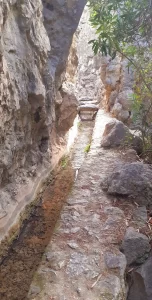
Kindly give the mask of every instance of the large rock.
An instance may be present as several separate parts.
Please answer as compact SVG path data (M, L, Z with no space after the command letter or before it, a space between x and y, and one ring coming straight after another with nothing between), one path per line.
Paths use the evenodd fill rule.
M125 89L124 91L120 92L117 98L117 102L121 104L124 111L125 110L130 111L132 107L132 99L131 101L132 97L131 99L133 92L133 90L131 89Z
M113 119L113 120L106 124L105 129L103 134L103 138L101 142L101 146L105 148L113 148L122 145L122 146L126 146L128 145L130 146L138 152L136 153L141 153L142 147L142 142L140 138L132 134L127 126L125 126L122 122L115 119Z
M109 252L107 251L104 257L105 262L108 269L119 269L119 271L122 277L123 276L124 276L126 268L127 263L126 258L124 254L120 252L116 253Z
M127 59L120 57L122 56L117 56L114 60L106 59L108 60L105 68L105 66L104 65L105 72L103 73L102 71L102 77L104 84L105 82L106 94L106 99L105 104L107 107L108 111L110 111L117 119L126 123L130 121L131 109L132 111L131 95L133 92L133 72L130 67L128 70L128 63ZM102 68L103 70L103 65Z
M119 195L129 197L135 199L136 202L145 205L151 204L152 202L152 168L147 165L140 162L136 162L134 163L118 164L109 175L105 177L101 184L102 188L107 191L107 193L115 195Z
M123 105L121 103L117 102L116 102L113 107L111 111L112 115L120 121L125 122L128 120L129 120L130 116L130 114L128 110L124 110L123 107Z
M131 277L130 287L127 300L151 300L152 298L152 256L151 256L142 264L143 265L132 272Z
M140 207L136 207L133 212L133 223L137 225L139 228L139 226L142 227L146 226L148 214L147 216L147 210L146 206L138 206Z
M151 249L149 242L149 240L145 235L138 232L133 228L132 227L128 227L124 239L121 246L121 249L125 255L127 260L127 264L129 265L134 264L140 264L144 262L148 257L149 253Z
M126 110L124 110L122 109L117 116L118 120L123 121L121 122L127 123L128 120L129 122L130 116L130 111Z
M115 103L112 109L112 111L111 111L114 117L117 117L122 110L122 105L119 103ZM112 99L112 96L111 97Z
M60 104L57 110L58 127L57 128L59 133L65 134L73 125L74 120L77 114L78 101L74 93L73 86L64 84L60 92L61 93L62 101L61 106Z

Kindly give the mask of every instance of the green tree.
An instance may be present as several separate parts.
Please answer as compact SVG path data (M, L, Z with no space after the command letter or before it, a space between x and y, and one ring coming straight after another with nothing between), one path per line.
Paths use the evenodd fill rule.
M96 30L96 39L89 41L92 45L95 54L100 52L104 55L110 55L113 60L116 57L117 53L128 59L128 67L131 66L135 71L135 80L134 93L132 96L133 103L134 117L140 124L140 128L142 136L144 151L147 153L152 153L152 133L151 129L152 121L152 0L90 0L88 4L90 8L91 14L90 20L92 25Z

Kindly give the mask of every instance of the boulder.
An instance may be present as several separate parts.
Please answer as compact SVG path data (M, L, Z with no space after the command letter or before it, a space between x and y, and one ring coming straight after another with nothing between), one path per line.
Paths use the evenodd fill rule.
M69 83L70 84L64 84L62 87L61 92L61 96L63 100L58 108L57 112L58 126L58 132L65 134L73 125L74 120L77 115L78 100L77 99L74 92L73 85Z
M146 206L138 206L140 207L136 207L134 210L133 215L133 223L138 225L138 227L141 226L139 227L144 227L146 225L147 219L147 210Z
M151 300L152 298L152 256L150 256L144 263L144 264L131 273L131 282L130 289L128 295L128 300Z
M101 142L101 146L105 148L107 147L109 148L113 148L122 145L127 146L125 145L130 145L133 149L137 151L137 153L141 153L142 149L142 142L140 138L132 134L127 126L125 126L122 122L115 119L113 119L113 120L106 124L105 129L103 134L103 138Z
M129 89L125 90L119 93L118 97L118 101L122 106L124 110L131 110L132 100L131 102L131 97L133 93L133 90L132 89Z
M149 242L149 239L145 235L138 232L133 228L132 227L128 227L124 239L121 246L121 250L125 255L127 260L127 264L129 265L134 264L142 264L148 257L149 253L151 249Z
M135 162L139 161L139 156L138 156L136 151L134 149L130 148L131 149L127 149L125 152L125 157L127 158L127 162Z
M116 99L118 95L118 93L115 89L115 91L112 91L110 96L109 101L110 107L114 106Z
M115 253L107 251L104 256L104 258L106 265L108 269L119 269L121 276L125 276L124 275L126 268L126 264L127 264L125 255L122 253L121 252Z
M152 168L148 165L144 164L140 162L132 162L134 163L119 164L104 178L101 184L102 188L110 194L116 195L125 196L135 199L136 202L142 205L147 205L152 203Z
M112 113L116 118L118 116L122 109L122 105L119 103L115 103L111 112L112 112Z
M119 120L123 122L125 122L129 120L130 116L130 112L127 110L121 110L118 115L117 117L118 119Z
M116 118L120 121L125 122L129 119L130 115L129 111L124 109L122 104L118 102L117 102L116 102L113 107L111 112L115 118ZM118 101L118 99L116 100Z

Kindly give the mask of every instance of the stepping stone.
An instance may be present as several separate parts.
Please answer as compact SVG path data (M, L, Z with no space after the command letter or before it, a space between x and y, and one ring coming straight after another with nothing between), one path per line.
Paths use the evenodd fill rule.
M80 120L86 121L90 121L94 120L99 108L98 105L88 103L88 104L81 105L78 107L78 111L79 117L82 119Z

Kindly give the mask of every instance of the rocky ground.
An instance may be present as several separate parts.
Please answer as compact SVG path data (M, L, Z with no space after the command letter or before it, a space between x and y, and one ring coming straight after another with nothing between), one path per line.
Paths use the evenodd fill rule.
M95 123L93 134L92 133L94 122L88 122L80 123L78 137L72 153L72 165L64 158L61 163L61 168L52 174L47 186L29 220L25 222L20 236L11 247L6 258L1 262L0 271L0 300L21 300L25 299L36 300L71 300L75 299L90 300L151 300L151 272L147 277L147 272L151 267L151 259L149 255L151 248L149 241L151 233L151 227L147 220L147 208L143 204L139 204L136 198L113 192L109 192L103 188L103 182L113 176L110 182L112 187L120 185L122 165L140 165L135 150L110 149L101 147L101 142L106 124L112 119L101 110L99 110ZM88 153L91 135L92 139L90 150ZM146 191L151 191L149 184ZM119 166L120 170L114 171Z
M115 164L119 164L126 160L126 154L121 151L109 150L105 150L100 146L104 128L106 124L110 119L103 111L99 111L96 122L90 151L85 161L79 171L77 179L67 200L52 238L46 249L41 263L36 273L28 295L28 299L38 300L83 299L95 300L100 299L104 300L115 299L126 300L127 291L124 280L127 262L124 254L119 251L120 246L124 237L126 229L131 224L133 211L137 208L134 203L130 203L125 207L123 202L117 196L107 196L101 187L101 180L113 169ZM127 155L127 162L137 161L136 153L130 151ZM147 244L144 253L139 252L139 256L144 254L150 252L148 238L144 236ZM145 220L143 220L144 226L147 220L147 211ZM138 244L139 248L143 240L141 236L141 240ZM137 232L137 243L139 237ZM40 282L37 278L41 278ZM135 248L134 252L138 251Z
M152 260L151 256L152 224L152 168L137 157L142 153L142 145L140 137L128 128L132 118L130 96L133 86L133 72L128 70L128 62L120 57L111 60L94 54L88 42L96 36L89 23L89 10L85 8L86 0L8 0L0 0L0 29L2 33L0 39L0 68L1 94L0 169L0 299L5 300L41 300L92 299L111 300L152 300ZM79 123L78 135L69 160L64 157L68 133L77 114L83 120L92 120ZM101 104L115 119L110 117L98 109ZM43 183L43 187L36 198L37 202L31 203ZM61 165L49 174L50 170L54 169L62 156ZM1 255L9 242L10 247L5 255ZM13 241L19 231L18 237ZM8 237L4 239L8 232Z

